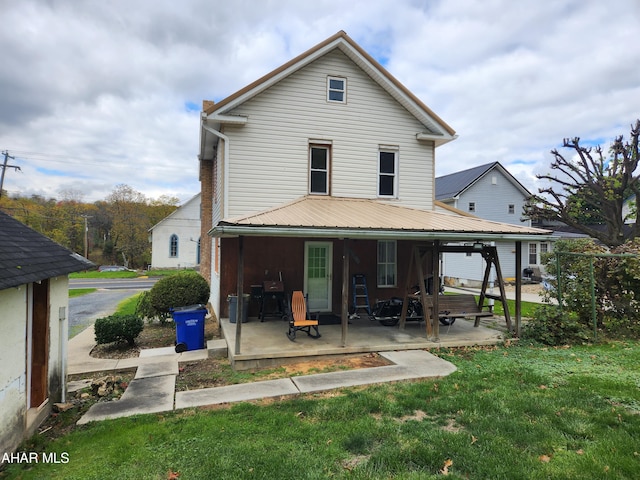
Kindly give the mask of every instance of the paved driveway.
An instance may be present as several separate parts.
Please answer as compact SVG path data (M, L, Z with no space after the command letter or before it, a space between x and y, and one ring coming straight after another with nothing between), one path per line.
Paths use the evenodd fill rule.
M119 303L124 300L140 292L140 289L99 289L98 291L85 295L69 299L69 338L71 338L79 333L88 326L93 324L97 318L104 317L113 314L116 310Z

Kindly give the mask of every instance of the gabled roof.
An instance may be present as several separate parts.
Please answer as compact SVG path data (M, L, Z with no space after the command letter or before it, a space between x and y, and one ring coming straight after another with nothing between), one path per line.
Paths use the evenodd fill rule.
M153 226L147 230L152 231L167 221L175 216L179 215L182 210L186 207L195 201L200 201L201 197L201 193L194 195L193 197L177 208L171 213L165 217ZM199 217L193 220L200 220Z
M262 92L271 86L299 70L324 55L335 49L339 49L363 70L378 84L420 121L426 128L425 134L438 145L456 139L455 131L419 99L405 87L381 65L358 45L343 31L339 32L271 72L217 103L206 101L204 113L211 122L233 122L233 116L225 115L231 110Z
M507 179L526 196L532 196L530 192L498 162L490 163L436 178L435 181L435 198L442 201L452 199L458 197L475 183L494 169L500 170Z
M345 238L385 238L433 240L458 240L499 239L528 240L549 234L550 231L490 221L470 216L417 209L366 199L319 196L306 196L286 204L254 214L220 221L209 233L214 236L235 235L332 237Z
M11 217L5 213L0 211L0 290L34 282L91 268L94 264L80 255L74 253Z

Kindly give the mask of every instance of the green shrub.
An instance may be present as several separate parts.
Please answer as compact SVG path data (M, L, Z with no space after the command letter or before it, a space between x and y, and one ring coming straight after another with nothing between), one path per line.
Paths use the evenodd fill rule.
M128 315L116 314L111 316L97 319L94 326L95 332L95 339L98 344L105 344L115 342L121 342L125 341L131 346L135 345L135 339L142 331L144 327L144 323L142 319L136 315Z
M204 278L196 272L186 271L160 279L147 293L141 296L135 313L145 318L158 318L165 321L171 314L171 309L184 306L199 304L204 304L208 301L210 294L210 287Z
M521 334L521 338L534 341L548 345L553 346L572 344L578 344L586 342L593 338L593 333L589 332L579 320L577 314L570 312L569 313L563 312L556 306L548 305L543 305L537 309L533 318L523 325Z

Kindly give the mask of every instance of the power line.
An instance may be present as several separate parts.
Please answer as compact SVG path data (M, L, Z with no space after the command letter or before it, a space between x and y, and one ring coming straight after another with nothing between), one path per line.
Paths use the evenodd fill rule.
M8 165L8 159L15 160L15 157L9 155L8 151L4 150L2 153L4 156L4 161L2 167L1 165L2 171L0 174L0 198L2 195L3 187L5 175L7 168L12 168L16 171L21 171L20 167L16 165Z

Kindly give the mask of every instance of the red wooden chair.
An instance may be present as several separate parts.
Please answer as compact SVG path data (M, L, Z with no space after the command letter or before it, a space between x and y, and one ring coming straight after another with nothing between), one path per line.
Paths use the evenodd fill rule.
M289 323L289 329L287 333L288 338L292 341L294 341L296 337L296 332L300 330L305 332L311 337L315 339L322 337L318 330L319 318L319 313L317 314L315 319L310 319L307 310L306 301L302 291L294 291L292 295L291 306L291 315ZM316 332L312 334L312 328Z

